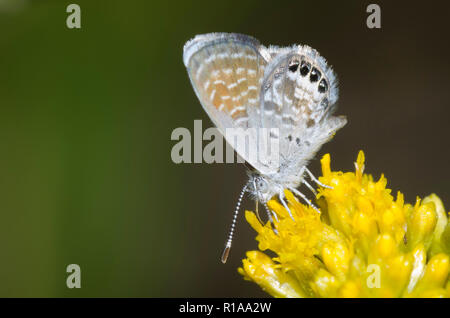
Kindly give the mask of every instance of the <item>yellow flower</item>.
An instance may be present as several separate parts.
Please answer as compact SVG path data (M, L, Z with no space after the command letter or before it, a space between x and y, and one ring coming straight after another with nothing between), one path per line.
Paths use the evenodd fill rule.
M332 186L332 189L319 188L317 202L320 207L321 215L310 206L300 203L290 191L285 191L289 207L295 220L293 221L284 207L273 199L267 204L278 216L274 223L277 235L269 223L262 225L254 213L246 210L246 219L258 234L256 238L260 251L249 251L238 271L246 279L256 283L273 297L450 297L450 224L441 200L433 194L420 201L419 197L414 205L405 204L403 196L399 191L395 199L386 187L387 181L383 174L377 182L369 175L364 173L364 155L361 150L357 159L355 172L331 172L329 154L325 155L321 160L323 176L318 179L323 183ZM262 252L268 250L274 252L277 256L271 257Z

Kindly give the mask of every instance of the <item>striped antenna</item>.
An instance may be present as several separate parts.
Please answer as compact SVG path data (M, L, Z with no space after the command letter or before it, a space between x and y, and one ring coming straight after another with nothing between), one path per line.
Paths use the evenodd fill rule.
M225 264L228 258L230 251L234 233L235 228L238 214L240 209L240 207L244 194L247 190L247 185L245 185L241 191L236 207L233 218L227 241L224 250L222 254L221 261Z

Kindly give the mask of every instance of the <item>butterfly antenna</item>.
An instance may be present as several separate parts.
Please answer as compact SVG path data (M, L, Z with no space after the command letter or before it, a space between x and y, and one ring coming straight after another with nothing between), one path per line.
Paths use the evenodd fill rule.
M241 191L236 207L233 218L231 226L226 244L224 250L222 254L221 261L225 264L228 258L230 251L234 233L235 228L238 214L239 212L240 207L244 194L247 190L247 185L245 185Z

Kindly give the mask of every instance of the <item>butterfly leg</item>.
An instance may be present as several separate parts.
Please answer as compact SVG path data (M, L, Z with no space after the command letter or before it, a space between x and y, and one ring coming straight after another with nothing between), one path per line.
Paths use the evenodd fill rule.
M288 212L292 220L295 221L294 217L293 216L291 211L288 206L284 200L285 196L283 192L281 190L279 194L279 199L282 204L284 207Z
M264 224L264 223L261 218L259 214L259 201L257 200L255 200L255 212L259 221L263 226Z
M305 180L302 180L302 183L306 185L313 193L315 195L317 195L317 191Z
M326 185L322 183L314 176L310 170L305 167L305 170L313 181L320 186L325 188L332 189L334 189L330 186Z
M296 189L294 188L289 188L290 190L299 196L306 202L314 209L319 213L321 213L319 209L302 193Z
M276 229L273 221L272 214L271 210L268 208L267 203L264 203L264 205L266 209L268 217L269 220L271 225L274 232L274 233L278 235L278 230Z
M279 221L279 220L276 213L273 211L271 211L274 218L278 223Z

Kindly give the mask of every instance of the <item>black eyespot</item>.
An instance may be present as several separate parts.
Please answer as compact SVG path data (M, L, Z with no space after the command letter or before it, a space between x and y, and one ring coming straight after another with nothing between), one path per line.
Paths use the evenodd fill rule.
M310 71L311 67L311 64L307 62L303 61L302 60L300 67L300 73L302 76L306 76Z
M313 67L311 71L310 77L310 81L312 82L316 82L320 79L321 75L321 72L314 67Z
M301 139L297 137L296 140L297 145L300 145L301 140L299 140Z
M294 60L290 62L288 69L292 72L296 72L299 66L299 62L296 60Z
M319 82L318 91L321 93L323 93L327 91L328 87L327 81L324 79L323 79Z
M292 140L292 136L290 135L288 135L287 138L289 141L290 143Z
M321 107L325 109L327 107L328 107L329 102L327 98L325 98L327 97L323 98L320 104Z

